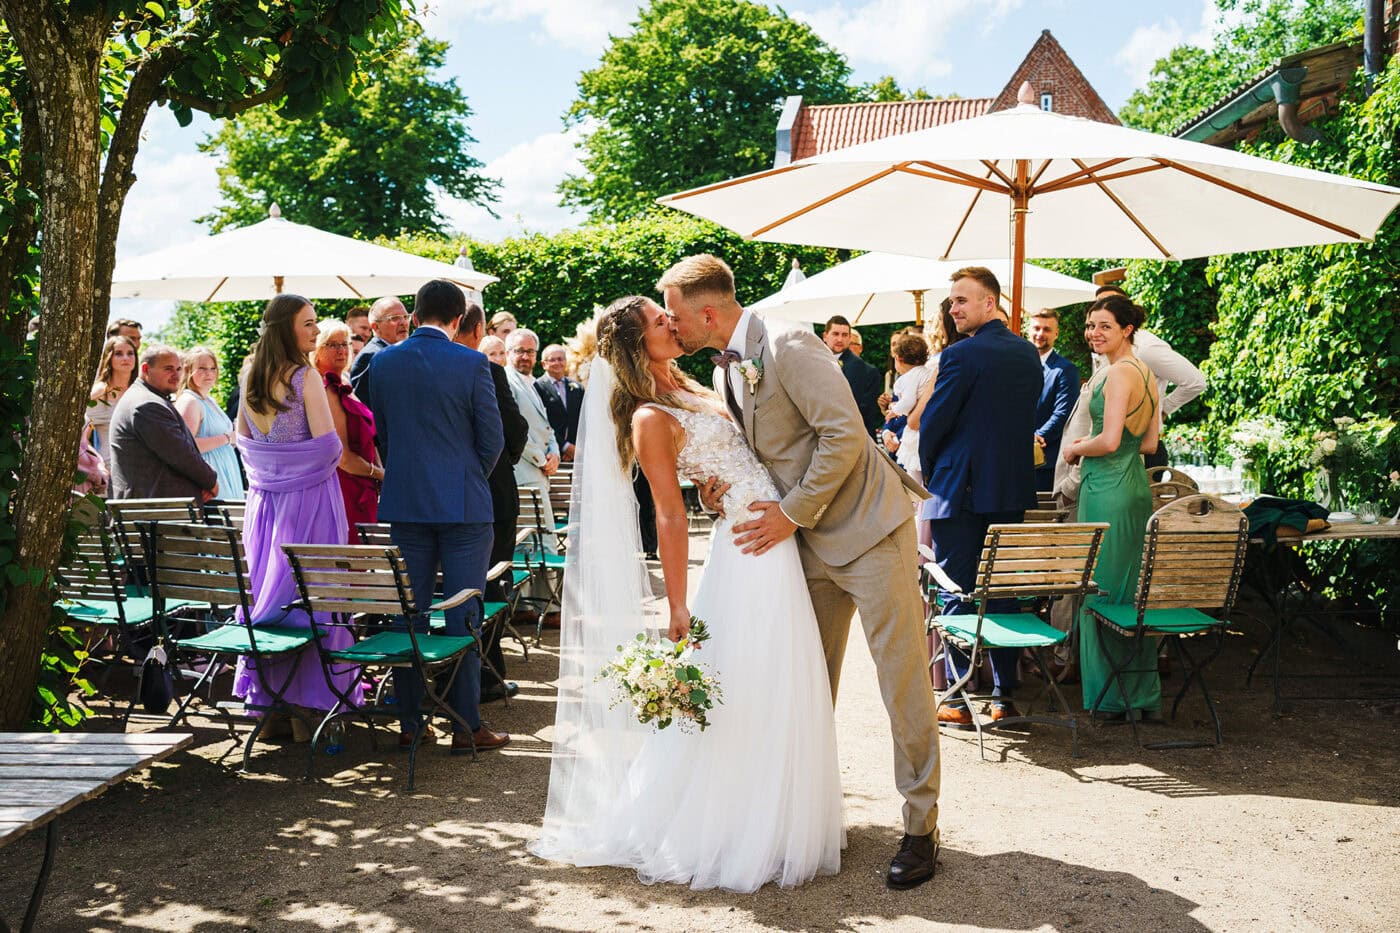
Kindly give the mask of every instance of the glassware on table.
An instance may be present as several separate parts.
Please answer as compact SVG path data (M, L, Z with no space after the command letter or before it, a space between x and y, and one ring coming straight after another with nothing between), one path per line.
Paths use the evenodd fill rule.
M1356 507L1356 514L1359 522L1365 524L1375 524L1379 522L1381 513L1381 507L1378 503L1369 501L1358 503Z

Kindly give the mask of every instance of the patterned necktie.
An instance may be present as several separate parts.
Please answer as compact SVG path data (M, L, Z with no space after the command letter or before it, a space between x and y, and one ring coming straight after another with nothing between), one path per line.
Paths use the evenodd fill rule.
M723 351L712 355L711 360L715 366L725 369L727 371L729 366L733 363L739 362L742 358L740 353L727 349Z
M722 352L712 355L711 359L715 366L723 370L723 380L727 405L734 416L736 424L743 426L742 408L734 393L733 386L729 374L730 365L739 362L742 358L738 352L726 349Z

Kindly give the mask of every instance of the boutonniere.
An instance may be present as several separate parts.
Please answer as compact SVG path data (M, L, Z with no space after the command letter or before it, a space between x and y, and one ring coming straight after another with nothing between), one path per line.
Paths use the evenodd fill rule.
M741 375L748 387L751 394L755 392L763 372L763 364L759 357L743 360L738 364Z

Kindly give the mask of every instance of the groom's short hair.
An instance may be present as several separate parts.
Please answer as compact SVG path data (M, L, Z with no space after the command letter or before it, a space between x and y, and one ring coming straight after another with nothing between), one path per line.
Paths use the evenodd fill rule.
M735 293L734 273L722 259L710 254L698 254L684 258L666 270L656 285L657 291L664 294L667 289L676 288L682 298L688 300L700 294L718 294L733 300Z
M962 268L954 272L950 278L953 283L965 278L970 278L978 282L985 290L991 294L995 302L1000 303L1001 290L999 283L994 273L986 267L972 266Z

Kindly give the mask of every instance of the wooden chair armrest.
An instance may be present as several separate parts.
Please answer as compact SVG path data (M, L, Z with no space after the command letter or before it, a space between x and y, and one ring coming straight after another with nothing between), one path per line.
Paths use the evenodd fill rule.
M518 547L527 541L536 534L536 530L532 526L518 530L515 539L515 546Z
M494 581L510 573L513 565L513 561L508 560L497 563L489 570L485 580L489 581Z
M474 598L481 598L482 591L474 588L464 588L452 596L430 606L427 611L428 613L454 608Z
M929 556L928 562L923 565L924 572L931 576L940 589L956 594L964 600L968 599L963 593L962 588L952 580L940 566ZM921 550L927 550L926 546L921 546Z

